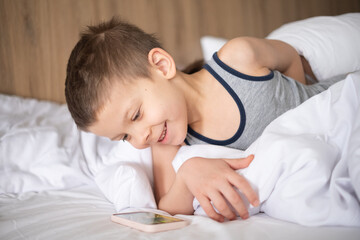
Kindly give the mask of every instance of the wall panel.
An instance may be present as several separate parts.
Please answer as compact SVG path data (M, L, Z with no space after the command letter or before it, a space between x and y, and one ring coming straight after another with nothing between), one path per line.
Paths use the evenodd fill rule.
M15 94L20 96L64 102L64 85L67 60L72 49L79 37L79 33L86 25L94 24L117 15L139 26L148 32L156 33L163 45L174 57L179 67L183 67L193 61L201 58L200 37L206 35L211 35L228 38L244 35L259 37L264 37L270 32L284 23L309 17L321 15L336 15L348 12L360 12L360 0L354 0L101 0L0 0L0 93Z

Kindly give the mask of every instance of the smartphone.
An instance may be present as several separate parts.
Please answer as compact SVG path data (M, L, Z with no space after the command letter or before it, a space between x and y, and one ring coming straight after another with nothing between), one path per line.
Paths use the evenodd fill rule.
M169 216L164 215L152 212L141 211L141 212L118 213L111 216L112 221L141 231L148 232L155 232L166 231L181 228L187 226L189 223L189 221L180 218Z

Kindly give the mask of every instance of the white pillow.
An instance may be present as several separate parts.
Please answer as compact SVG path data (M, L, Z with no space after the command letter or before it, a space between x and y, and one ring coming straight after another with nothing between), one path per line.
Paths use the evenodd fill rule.
M107 199L113 203L118 213L119 212L129 208L150 208L155 209L157 208L151 185L145 169L141 166L135 163L133 164L119 161L119 163L103 168L95 177L95 181Z
M15 96L9 96L0 94L0 193L10 193L19 194L31 191L44 191L52 189L62 189L75 187L91 181L87 173L86 169L79 166L79 159L80 155L75 152L78 142L78 131L71 118L66 106L44 101L40 101L33 99L26 99Z
M221 48L227 41L227 39L210 36L205 36L200 39L202 50L204 60L207 61L211 59L213 54Z
M132 147L129 143L120 141L116 142L84 132L79 132L69 113L66 105L60 105L46 101L38 101L34 99L25 99L15 96L8 96L0 94L0 193L7 193L20 194L32 191L38 192L56 189L67 189L86 184L92 184L94 179L98 186L104 194L115 206L118 211L131 207L138 207L157 208L152 191L152 165L150 149L138 150Z
M360 13L350 13L337 16L325 16L315 17L286 24L269 34L267 38L281 40L291 45L302 55L308 60L313 71L318 80L323 80L353 72L360 69Z
M314 73L318 80L324 80L333 77L346 74L360 69L360 13L349 13L337 16L323 16L310 18L285 24L268 35L267 38L281 40L291 45L302 55L308 60ZM201 45L204 59L206 61L210 59L215 51L219 50L223 46L227 40L223 38L219 38L210 36L205 36L201 38Z
M97 185L109 201L113 203L117 211L121 211L128 208L156 208L156 205L152 189L153 177L151 152L150 148L139 150L134 148L130 143L121 141L110 141L109 139L97 136L91 133L81 132L80 137L80 148L83 154L84 159L84 163L94 178Z

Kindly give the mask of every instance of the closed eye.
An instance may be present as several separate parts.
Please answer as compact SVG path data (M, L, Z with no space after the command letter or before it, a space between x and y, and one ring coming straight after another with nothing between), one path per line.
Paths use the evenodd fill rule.
M136 121L140 116L140 109L139 109L133 118L132 121Z
M122 137L122 141L127 141L128 139L128 134L125 134L123 138Z

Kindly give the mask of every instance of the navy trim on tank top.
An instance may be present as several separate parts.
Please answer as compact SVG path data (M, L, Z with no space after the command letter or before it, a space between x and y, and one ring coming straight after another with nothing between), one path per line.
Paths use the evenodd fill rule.
M216 140L209 138L206 137L200 134L195 131L189 126L188 127L188 133L189 133L200 140L201 140L207 143L215 145L228 145L236 141L242 134L244 130L246 122L246 116L244 107L239 97L238 96L231 87L227 84L223 78L219 75L207 64L205 64L204 67L207 71L217 79L232 97L236 103L238 107L240 114L240 122L239 127L236 133L230 138L226 140ZM186 139L185 142L186 144L190 145L188 141Z
M274 75L274 72L270 70L270 72L268 75L262 76L252 76L244 74L234 69L227 65L219 59L219 58L216 51L213 55L213 58L218 65L223 69L233 75L241 78L246 80L257 81L265 81L273 79Z

